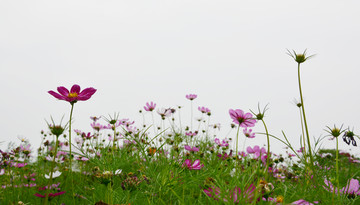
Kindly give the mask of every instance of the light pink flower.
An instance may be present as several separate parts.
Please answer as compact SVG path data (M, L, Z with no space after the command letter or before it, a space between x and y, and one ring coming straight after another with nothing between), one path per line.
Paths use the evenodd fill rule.
M227 138L223 139L220 143L220 139L216 138L214 139L216 140L214 140L216 144L217 144L221 147L228 147L229 146L229 142L228 144L229 140Z
M169 117L172 113L170 109L162 108L160 109L158 109L157 112L162 118L164 121L165 117Z
M196 136L197 134L197 132L196 132L188 131L190 132L185 132L185 135L188 136Z
M200 107L199 105L198 109L200 112L208 114L208 115L211 114L211 113L210 109L205 107Z
M99 132L100 130L107 129L107 126L103 125L102 125L99 123L94 122L90 124L93 129Z
M222 200L227 203L229 198L233 203L238 203L244 199L248 202L250 202L253 200L255 188L255 185L251 184L251 185L247 187L245 192L242 192L240 188L236 186L232 191L226 191L228 192ZM214 187L213 185L213 187L206 189L203 190L208 196L213 198L216 200L220 200L223 195L222 196L221 191L218 187Z
M297 205L312 205L320 203L317 201L313 201L315 202L311 203L303 199L299 199L301 200L298 200L290 204Z
M349 181L348 179L347 185L340 190L340 193L352 196L355 196L360 195L360 188L359 181L356 179L350 179Z
M76 85L73 85L70 91L66 88L62 86L58 87L57 90L60 93L57 93L53 91L48 91L49 94L60 100L62 100L67 101L71 103L75 103L78 101L85 101L91 98L91 97L96 91L96 89L92 88L92 87L84 89L84 90L80 92L80 90L81 90L79 85L75 84Z
M230 109L229 112L230 116L233 120L233 122L237 124L241 127L245 127L243 128L250 127L254 127L256 122L256 121L257 120L253 119L253 115L250 113L244 113L244 111L239 109L233 110L234 109Z
M251 146L247 147L247 152L250 154L254 154L254 158L256 159L260 157L263 163L266 164L267 155L266 157L265 153L267 153L267 152L265 148L261 148L257 145L252 148L250 147Z
M190 147L189 145L185 145L184 148L189 151L194 152L198 152L199 150L199 148L198 148L194 146L195 147Z
M150 102L150 105L149 102L148 103L147 101L146 106L144 106L144 108L146 111L150 111L150 112L154 110L156 106L156 103Z
M186 98L192 101L193 100L197 98L197 95L195 94L190 94L186 95Z
M205 166L202 164L200 164L200 160L198 159L194 161L194 163L192 163L192 161L190 159L186 159L182 166L185 167L186 167L191 170L199 170L203 167Z
M249 129L248 131L247 126L243 131L244 135L248 138L255 138L255 133L252 132L252 129Z

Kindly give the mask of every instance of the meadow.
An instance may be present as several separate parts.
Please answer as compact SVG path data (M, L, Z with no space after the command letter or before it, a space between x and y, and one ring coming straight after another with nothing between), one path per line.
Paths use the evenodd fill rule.
M144 118L143 122L137 122L124 118L120 118L119 112L102 116L93 116L89 118L89 130L74 130L73 117L76 113L76 106L81 106L81 101L91 100L91 96L98 91L92 87L81 90L80 85L73 85L70 90L61 86L55 91L50 90L48 95L71 105L68 119L55 120L51 118L46 121L48 130L41 131L42 142L40 147L33 147L26 138L21 139L19 143L10 143L7 150L0 150L0 204L94 204L98 205L115 204L300 204L360 204L359 166L360 160L349 153L339 151L338 143L345 143L349 146L357 146L358 135L345 126L330 126L323 129L327 136L312 140L308 131L300 75L300 65L312 57L306 55L306 51L302 53L288 52L297 64L300 101L296 104L302 117L299 123L302 128L299 140L300 146L291 144L284 132L282 136L273 136L266 126L266 117L267 105L256 110L245 111L239 108L229 110L229 118L233 122L230 127L231 135L217 136L219 129L223 129L220 124L210 124L211 112L209 108L196 105L197 94L185 95L191 107L191 118L189 124L182 124L181 117L182 107L158 108L155 102L147 102L139 112ZM266 137L267 145L246 146L240 143L244 138ZM279 154L271 150L270 139L277 139L287 147L286 154ZM320 146L323 139L329 139L337 141L335 149L324 149ZM200 112L203 118L197 119L193 118L194 112Z

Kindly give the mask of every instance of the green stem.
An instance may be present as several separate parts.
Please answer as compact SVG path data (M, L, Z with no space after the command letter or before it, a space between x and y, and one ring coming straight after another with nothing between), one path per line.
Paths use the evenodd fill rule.
M60 136L56 136L55 151L51 167L50 172L50 178L47 191L46 192L46 197L44 201L44 205L46 205L48 201L50 186L51 188L53 178L53 174L55 165L55 160L57 155L57 151L59 143L58 138Z
M306 118L304 104L303 99L301 86L300 73L300 63L298 63L298 75L299 89L301 101L302 107L302 111L304 122L305 128L307 139L308 146L308 150L310 158L310 166L312 170L313 168L313 158L311 148L310 139L308 129Z
M266 181L268 181L268 171L269 167L270 155L270 140L268 130L264 120L262 118L261 122L262 121L266 132L267 140L267 155L266 166L265 171Z
M114 123L113 127L114 125L114 132L113 145L113 156L114 154L115 148L116 142L115 144L116 136L116 128Z
M70 162L69 160L70 165L69 163L70 170L69 168L70 176L72 190L72 194L73 204L75 204L74 193L74 185L73 181L72 166L72 145L71 134L72 128L71 130L72 121L72 117L74 105L75 102L72 102L70 103L71 105L70 117L69 124L69 149L70 153L69 158Z
M239 124L237 131L236 140L236 157L238 154L238 138L240 126Z
M338 137L336 137L336 179L338 194L340 193L339 188L340 187L339 184L339 163L338 165L339 160L339 156L338 141Z
M305 150L306 146L304 131L304 128L302 116L302 112L300 108L299 107L300 113L301 126L302 132L303 148L303 154L305 162L307 162L307 161L306 148Z

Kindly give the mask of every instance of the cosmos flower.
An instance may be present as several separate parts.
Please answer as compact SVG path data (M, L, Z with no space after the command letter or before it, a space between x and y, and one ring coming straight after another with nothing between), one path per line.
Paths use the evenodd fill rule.
M266 164L266 162L267 156L265 155L267 152L265 148L261 148L257 145L252 148L250 147L251 146L247 147L247 152L250 154L254 154L254 158L256 159L260 157L263 163Z
M243 131L244 135L248 138L255 138L255 133L252 132L252 129L249 129L249 131L246 127Z
M197 98L197 95L195 94L190 94L186 95L186 98L192 101L193 100Z
M197 134L197 132L196 132L188 131L190 132L185 132L185 135L188 136L196 136Z
M185 145L184 148L189 151L194 152L198 152L199 150L199 148L198 148L194 146L195 147L190 147L189 145Z
M62 191L62 192L53 193L49 193L49 197L53 197L58 196L66 193L64 192L66 191ZM46 193L45 195L42 195L38 193L34 194L34 195L41 198L45 198L46 197Z
M60 93L57 93L53 91L48 91L49 94L60 100L62 100L70 102L72 104L77 102L78 101L85 101L91 98L91 97L96 91L97 90L91 87L87 88L80 92L80 90L81 90L79 85L75 84L76 85L73 85L70 91L66 88L62 86L58 87L57 90Z
M52 179L53 178L59 177L62 173L58 171L56 171L54 172L53 173ZM48 176L47 174L44 175L46 179L50 179L50 177L51 173L50 172Z
M169 117L172 113L170 109L162 108L160 109L158 109L157 112L161 117L164 121L165 117Z
M150 111L150 112L154 110L156 106L156 103L150 102L150 105L149 102L148 103L147 101L146 106L144 106L144 108L146 111Z
M247 202L251 202L254 196L255 187L256 186L252 184L245 189L247 190L242 192L240 188L236 186L233 190L227 191L228 193L225 194L225 198L222 199L224 202L228 202L228 198L229 199L235 203L239 203L243 199L247 201ZM214 200L218 200L222 198L220 197L224 196L221 192L220 188L216 187L212 187L203 190L207 196L214 198Z
M340 190L340 193L346 194L350 196L355 196L360 195L360 188L359 181L356 179L352 179L348 180L348 181L347 185Z
M317 201L313 201L315 202L311 203L303 199L299 199L301 200L298 200L294 202L293 202L290 204L297 205L312 205L320 203Z
M216 140L214 140L216 144L217 144L221 147L228 147L229 146L229 142L228 144L229 140L227 138L223 139L220 143L220 139L216 138L214 139Z
M208 115L211 114L211 113L210 109L205 107L200 107L199 105L198 109L200 112L208 114Z
M182 166L185 167L186 167L191 170L199 170L203 167L205 166L202 164L200 164L200 160L198 159L194 161L194 163L192 163L192 161L190 159L186 159Z
M240 109L235 109L237 110L230 109L229 112L230 116L233 120L233 122L237 124L241 127L245 127L243 128L250 127L254 127L256 122L256 121L257 120L253 119L253 115L250 113L244 113L244 111Z

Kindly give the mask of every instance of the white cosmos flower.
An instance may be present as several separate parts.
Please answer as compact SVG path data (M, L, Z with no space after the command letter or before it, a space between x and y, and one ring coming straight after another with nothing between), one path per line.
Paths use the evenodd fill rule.
M53 172L53 178L59 177L62 173L58 171L54 171L56 172ZM47 179L51 179L50 178L51 173L48 174L50 175L45 174L45 178Z

